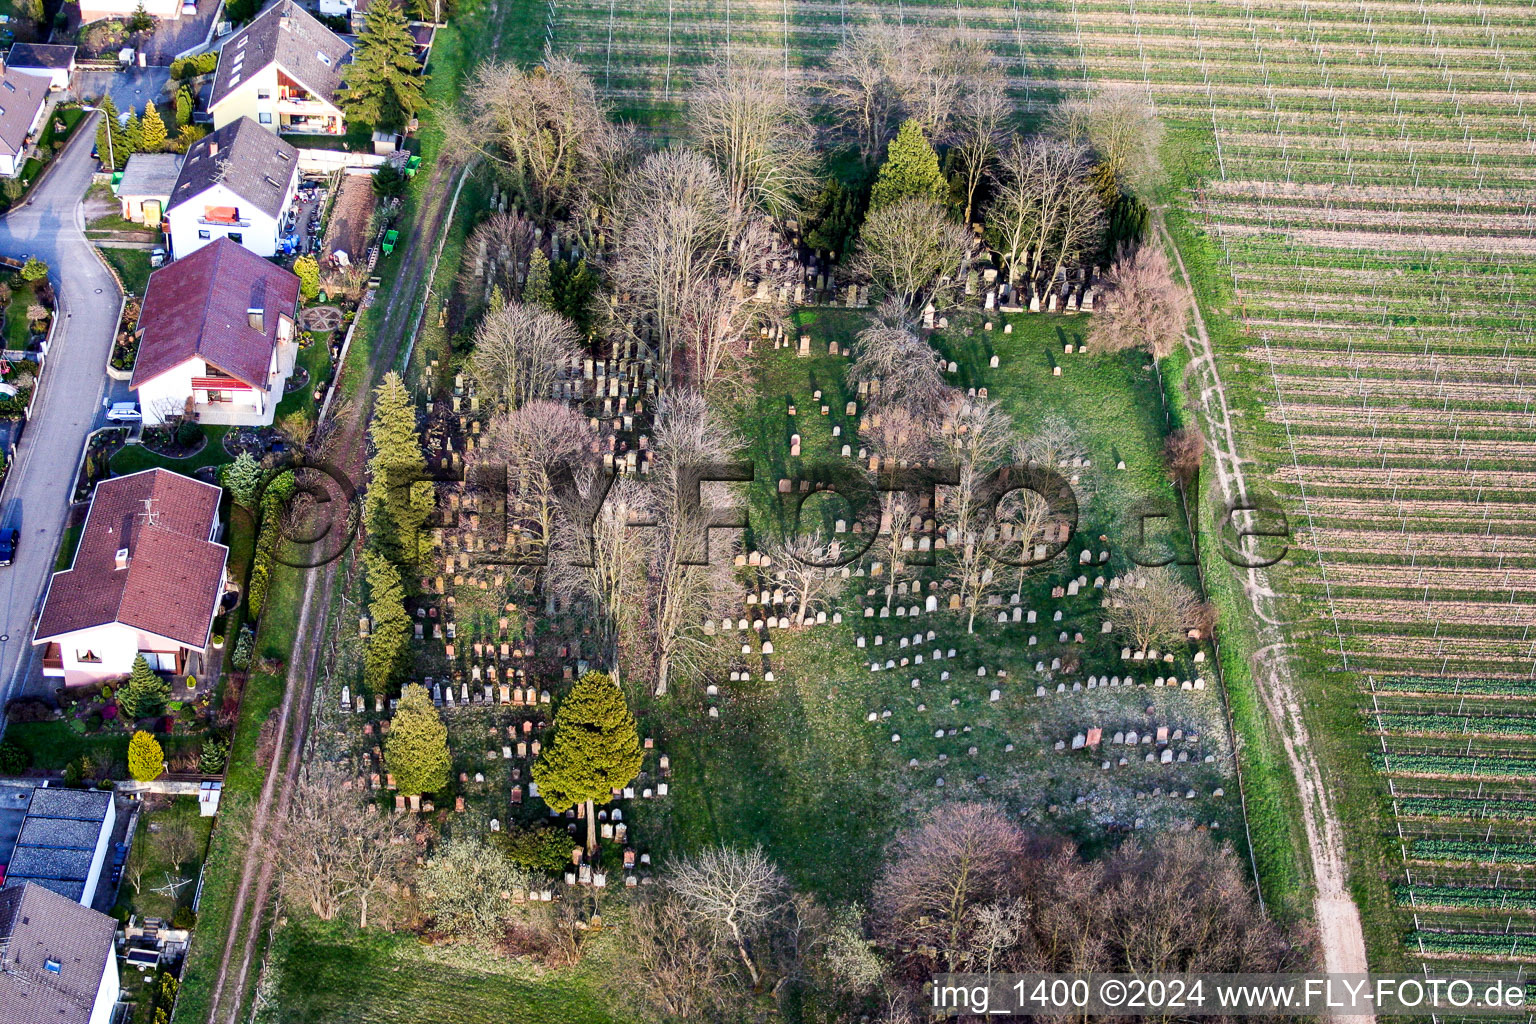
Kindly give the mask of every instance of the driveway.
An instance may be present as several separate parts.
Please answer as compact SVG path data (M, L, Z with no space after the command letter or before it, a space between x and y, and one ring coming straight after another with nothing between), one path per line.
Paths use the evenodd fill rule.
M16 257L35 256L48 262L58 298L57 326L42 376L37 404L17 448L15 462L0 494L0 508L19 500L22 510L22 535L14 564L0 569L0 701L11 699L38 668L30 643L33 619L48 581L70 501L77 464L86 436L103 420L104 370L115 332L122 294L84 236L79 204L95 168L91 156L97 114L80 127L28 201L0 219L0 254Z
M142 68L134 67L112 72L76 72L75 90L78 95L94 103L104 94L110 94L114 104L120 112L134 111L141 114L147 101L155 101L163 116L169 121L175 109L167 103L170 74L169 67L151 67Z

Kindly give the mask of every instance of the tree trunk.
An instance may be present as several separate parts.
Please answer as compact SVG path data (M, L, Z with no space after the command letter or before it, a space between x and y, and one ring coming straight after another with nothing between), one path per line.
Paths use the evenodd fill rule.
M590 799L586 801L587 837L587 852L589 857L595 855L598 849L597 832L595 821L595 809L594 802Z
M733 920L730 925L740 957L748 971L754 992L760 988L761 981L759 973L749 954L745 940L741 933L737 924Z
M670 651L663 650L659 656L657 668L657 678L655 690L655 696L663 696L667 693L670 665Z

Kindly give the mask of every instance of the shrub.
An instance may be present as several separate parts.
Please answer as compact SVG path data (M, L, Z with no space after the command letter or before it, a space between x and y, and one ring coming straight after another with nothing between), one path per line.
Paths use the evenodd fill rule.
M197 421L190 419L183 419L177 426L175 432L175 440L177 445L183 448L190 448L197 444L203 434L201 426Z
M25 722L38 722L52 720L55 716L55 708L43 699L35 697L22 697L10 701L6 708L7 720L12 723Z
M222 773L227 765L228 751L228 743L211 737L203 743L199 757L199 771L207 775L217 775Z
M164 772L164 754L160 743L149 732L137 731L133 735L129 745L128 756L129 772L134 779L143 782L153 781Z
M505 833L503 843L507 857L521 867L550 874L558 874L570 861L573 848L578 845L569 834L560 829L544 827L512 829Z
M30 765L32 760L30 752L24 747L9 738L0 742L0 774L9 775L16 775L27 769Z
M249 625L242 625L240 634L230 660L231 666L238 671L244 671L249 668L254 642L254 633Z
M189 906L182 905L177 907L172 917L171 924L175 929L190 929L195 926L197 917L196 912Z
M49 267L47 263L34 257L29 257L19 272L23 280L33 282L46 278L49 272Z
M176 59L171 63L171 76L179 81L185 81L202 74L209 74L216 70L218 55L218 51L204 53Z

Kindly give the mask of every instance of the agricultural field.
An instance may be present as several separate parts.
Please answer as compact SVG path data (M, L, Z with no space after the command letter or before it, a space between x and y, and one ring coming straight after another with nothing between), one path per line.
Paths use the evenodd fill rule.
M1373 784L1346 783L1352 861L1367 894L1392 885L1403 912L1371 933L1373 960L1495 970L1529 954L1533 920L1503 911L1527 901L1535 883L1513 840L1536 793L1526 708L1536 676L1536 528L1530 514L1536 486L1531 470L1535 357L1529 308L1536 297L1536 142L1527 103L1536 85L1536 32L1528 6L1509 3L1216 3L1079 0L1068 2L845 3L556 0L548 24L553 47L580 60L622 113L665 128L677 118L689 70L724 53L781 62L790 74L810 76L850 24L875 16L928 28L952 27L983 41L1010 75L1014 97L1026 119L1094 83L1144 88L1173 130L1168 224L1192 272L1217 349L1242 451L1287 512L1293 533L1290 558L1265 575L1292 617L1293 665L1318 700L1332 770Z

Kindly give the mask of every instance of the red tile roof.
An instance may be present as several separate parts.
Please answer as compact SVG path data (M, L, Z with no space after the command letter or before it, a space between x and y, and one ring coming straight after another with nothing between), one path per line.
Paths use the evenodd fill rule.
M299 280L295 275L223 237L151 274L138 324L143 334L130 387L136 388L198 355L212 366L259 389L266 389L272 353L276 349L279 314L294 317L299 295ZM253 309L264 310L262 331L251 326L249 313Z
M217 519L221 488L158 468L104 481L97 486L71 569L53 575L33 642L42 642L73 631L115 622L198 649L206 646L213 616L222 595L227 548L209 540ZM128 568L116 569L116 552L128 549Z

